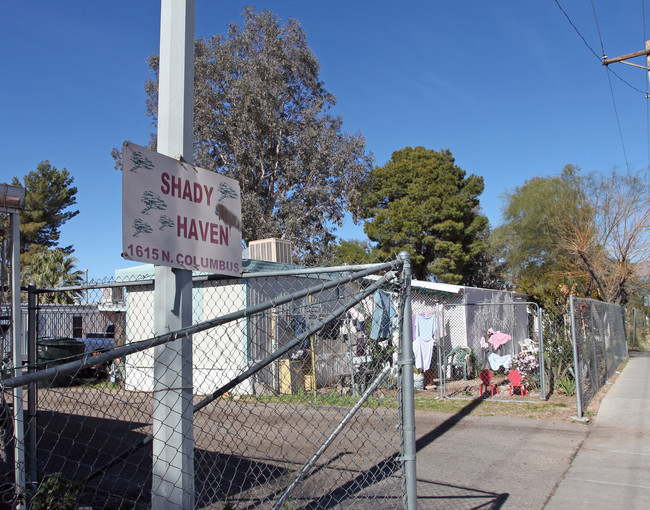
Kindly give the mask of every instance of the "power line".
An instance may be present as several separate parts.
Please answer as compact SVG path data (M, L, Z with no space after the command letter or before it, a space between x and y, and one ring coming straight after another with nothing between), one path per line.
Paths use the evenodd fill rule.
M647 97L647 92L640 89L632 85L608 67L608 72L612 74L629 87L634 90L644 95L644 97Z
M617 107L611 79L609 66L607 66L608 75L607 73L609 87L615 114L621 144L627 169L629 170L629 163L627 157L625 145ZM599 24L594 2L595 1L591 0L592 9L597 30L602 50L603 60L607 59Z
M569 23L582 40L587 47L594 55L600 62L602 59L588 43L585 38L582 34L574 24L564 9L563 9L558 0L554 0L556 4L561 11L564 15Z
M605 51L603 42L597 17L595 7L593 0L591 0L592 10L593 12L597 30L601 46L603 58L604 59L606 54Z
M585 45L590 51L598 60L601 64L604 59L605 55L604 48L603 49L603 57L599 56L595 50L589 44L586 39L579 30L565 11L560 4L558 0L554 0L556 4L574 30L582 40ZM647 93L634 86L624 79L614 71L608 68L608 71L611 73L622 82L632 89L642 94L646 95ZM600 37L600 31L598 27L599 35ZM601 40L601 47L602 45L602 38ZM595 15L595 8L594 13ZM593 1L592 4L593 7Z
M650 94L648 94L648 87L650 80L645 80L645 95L646 99L645 106L645 112L646 134L648 141L648 164L646 167L646 181L648 176L648 169L650 169L650 104L648 101ZM645 18L645 0L641 0L641 12L643 23L643 39L644 43L649 39L646 37Z
M626 170L630 168L626 152L620 121L618 113L612 85L611 78L609 72L609 67L608 70L608 81L612 100L618 129L623 152L626 165Z
M649 92L645 92L634 86L625 80L606 65L608 82L618 130L621 144L625 161L626 167L629 171L629 165L619 116L614 93L613 86L611 80L611 73L624 83L634 90L642 94L647 98ZM590 51L602 64L607 58L601 33L595 6L593 0L591 0L592 9L603 56L599 57L595 50L589 44L578 28L572 21L560 4L558 0L554 0L556 4L563 14L571 26L579 36ZM645 30L645 18L644 20L644 32ZM650 160L650 148L649 150L649 162Z

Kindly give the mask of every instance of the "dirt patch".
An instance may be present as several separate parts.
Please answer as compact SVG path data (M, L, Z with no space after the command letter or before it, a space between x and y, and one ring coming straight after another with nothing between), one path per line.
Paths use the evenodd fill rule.
M416 409L437 411L452 414L461 413L479 416L509 416L561 422L575 422L577 417L577 409L576 396L555 392L548 396L547 400L542 400L539 390L530 390L528 395L510 394L509 388L506 382L496 377L495 381L499 388L499 393L492 396L489 392L481 395L480 389L481 383L479 379L454 381L446 382L446 393L449 398L440 398L440 391L437 385L426 386L424 390L416 391ZM606 383L591 401L587 409L583 414L587 423L593 422L598 412L601 402L611 385ZM613 383L618 376L618 371L607 382Z

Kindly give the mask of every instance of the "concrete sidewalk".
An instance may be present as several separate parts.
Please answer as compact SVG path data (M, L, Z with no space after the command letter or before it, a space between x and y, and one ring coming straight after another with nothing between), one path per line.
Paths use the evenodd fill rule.
M588 509L592 510L621 508L650 510L650 352L631 352L629 361L603 399L596 418L587 437L577 452L569 468L544 507L548 510L565 509Z

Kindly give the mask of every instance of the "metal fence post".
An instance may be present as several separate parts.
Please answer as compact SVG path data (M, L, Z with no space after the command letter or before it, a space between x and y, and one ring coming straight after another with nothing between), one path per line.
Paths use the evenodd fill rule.
M581 419L583 415L582 410L581 394L582 388L582 382L580 378L580 370L578 364L578 353L576 331L574 303L574 296L570 295L570 302L571 326L573 348L574 370L574 375L576 386L577 417Z
M12 239L11 244L11 265L12 271L11 280L12 320L13 362L15 375L23 375L23 355L22 322L20 300L21 291L20 284L20 235L19 231L20 219L20 213L10 212L10 226ZM13 392L14 448L15 455L14 460L15 486L18 494L25 490L25 448L24 407L23 387L14 387ZM20 508L26 508L25 503L21 501L16 507Z
M546 383L545 370L544 347L543 323L542 312L541 307L537 306L538 339L539 356L540 376L541 400L547 400Z
M402 407L403 449L402 453L405 494L406 498L404 508L411 510L415 510L417 506L416 450L415 443L414 379L413 374L413 345L411 319L411 271L410 254L403 250L398 256L403 262L402 276L403 284L402 288L404 303L402 317L402 336L400 358L402 385Z
M26 445L26 461L27 483L28 487L35 493L37 481L36 435L37 397L36 383L31 382L28 386ZM27 345L28 367L28 372L33 374L37 369L37 319L36 286L31 283L28 287L28 323L27 327L28 341Z
M634 348L636 345L636 323L637 325L636 312L637 312L636 308L633 308L633 340L632 344Z

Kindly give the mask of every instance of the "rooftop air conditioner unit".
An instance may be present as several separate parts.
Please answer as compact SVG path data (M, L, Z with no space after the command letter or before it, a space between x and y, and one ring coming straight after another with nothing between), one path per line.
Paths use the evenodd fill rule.
M251 241L249 244L249 257L252 259L291 264L292 262L292 246L290 241L277 238L272 238L263 240Z
M106 287L102 289L102 298L101 303L105 305L109 305L124 304L124 287Z

